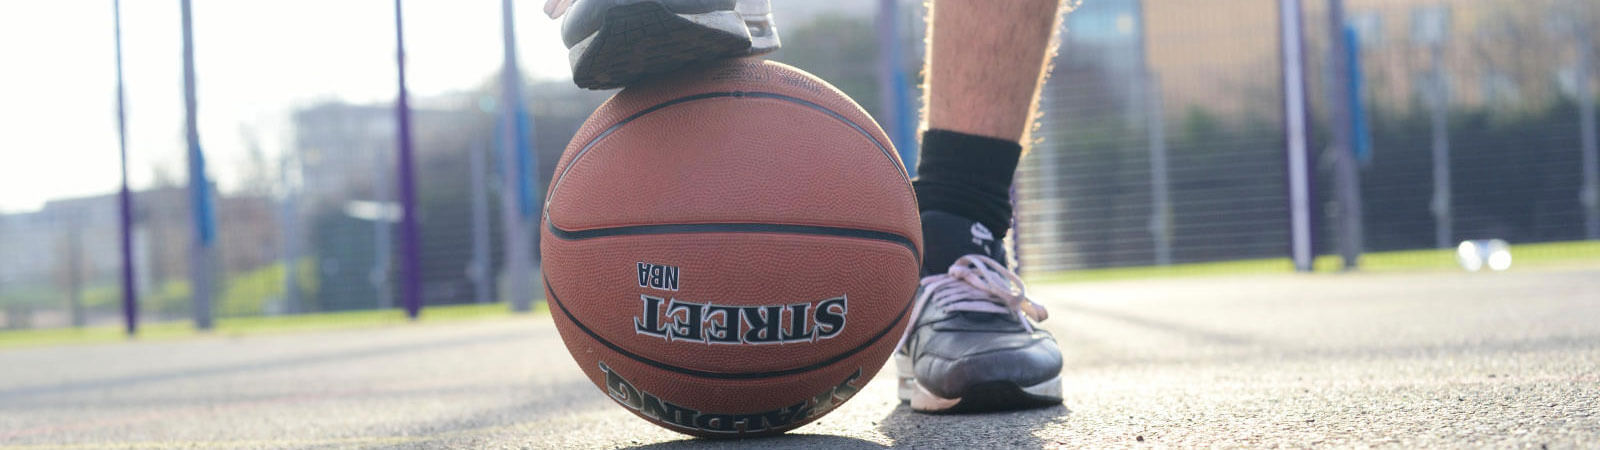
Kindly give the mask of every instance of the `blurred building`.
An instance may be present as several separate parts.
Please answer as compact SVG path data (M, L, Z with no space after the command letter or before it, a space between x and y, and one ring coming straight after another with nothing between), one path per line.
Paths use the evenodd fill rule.
M398 244L394 221L398 214L395 146L397 135L395 109L389 104L324 103L294 113L295 147L298 153L297 175L291 198L302 256L315 262L318 289L311 309L355 309L391 306L398 273ZM497 97L491 87L444 96L417 99L412 114L422 258L423 300L427 305L473 302L478 289L493 289L493 280L478 280L472 275L477 264L495 268L500 262L500 168ZM539 162L535 195L548 183L555 164L575 131L610 93L583 91L564 81L531 84L526 87L526 109L533 126L525 130ZM489 211L487 223L476 224L473 196L481 192ZM473 172L473 152L483 153L486 163L482 173ZM474 254L477 239L489 239L490 255ZM369 205L380 205L380 215L354 214ZM481 191L473 183L483 183Z
M391 105L357 105L342 103L325 103L296 111L293 116L298 174L297 195L317 201L341 204L355 197L371 199L374 194L374 177L386 177L393 171L396 164L390 156L396 137L395 112Z
M0 215L0 299L0 303L25 304L35 311L63 311L91 296L88 315L107 321L119 311L121 269L119 200L116 194L85 197L51 200L36 212ZM183 187L159 187L134 193L134 234L136 285L143 293L158 291L169 282L188 283L191 227L188 190ZM255 270L275 262L279 239L270 198L236 194L218 196L218 246L225 273L236 274ZM42 320L59 320L58 314L46 313ZM35 321L34 326L51 326Z
M1370 101L1383 107L1404 109L1417 105L1431 82L1432 45L1440 46L1447 87L1453 105L1474 107L1492 103L1515 103L1530 95L1544 101L1572 72L1573 37L1559 30L1567 19L1595 23L1594 3L1569 0L1504 1L1500 0L1345 0L1347 21L1358 32ZM1278 36L1244 31L1276 31L1278 16L1278 0L1144 0L1148 70L1160 74L1179 74L1162 87L1167 106L1179 110L1196 105L1226 116L1254 114L1278 93L1275 79L1263 75L1279 73ZM1319 81L1324 74L1327 43L1326 0L1304 1L1308 75ZM1093 11L1098 3L1122 0L1087 0L1084 11ZM1308 87L1321 91L1316 81Z
M118 273L120 262L115 197L100 196L86 198L51 200L36 212L0 215L0 277L0 291L45 288L52 288L70 283L69 279L79 279L80 288L94 281L99 281ZM56 300L63 303L67 300L64 296Z

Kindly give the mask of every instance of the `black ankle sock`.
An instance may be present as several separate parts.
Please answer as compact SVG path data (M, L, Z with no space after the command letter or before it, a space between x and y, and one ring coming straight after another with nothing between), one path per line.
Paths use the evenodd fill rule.
M923 262L924 275L945 273L956 260L966 255L977 254L985 255L1004 264L1008 263L1003 243L984 225L971 219L938 210L928 210L921 214L922 228L925 247Z
M976 221L993 231L996 239L1002 239L1009 229L1012 213L1010 189L1015 171L1022 152L1022 146L1016 142L944 130L930 129L923 134L922 147L917 167L918 175L913 184L921 211L943 211Z

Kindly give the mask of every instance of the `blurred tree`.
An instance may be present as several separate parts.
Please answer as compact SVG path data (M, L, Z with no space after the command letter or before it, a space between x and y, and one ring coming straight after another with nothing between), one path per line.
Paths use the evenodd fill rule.
M1582 239L1582 217L1576 194L1581 176L1575 169L1579 163L1576 103L1561 101L1519 114L1507 115L1494 108L1477 108L1452 111L1449 130L1453 142L1451 170L1459 179L1472 181L1454 184L1452 191L1457 204L1456 233L1461 238L1499 238L1514 242L1537 242ZM1368 168L1362 184L1367 200L1368 248L1374 251L1431 247L1432 220L1428 213L1430 178L1416 174L1427 173L1431 158L1428 148L1429 127L1425 110L1403 113L1374 110L1373 133L1374 147L1388 150L1377 155L1381 159Z
M71 326L80 328L86 324L83 305L84 278L83 247L83 218L77 213L69 213L60 218L58 230L57 251L62 257L57 259L56 280L60 290L64 293Z
M134 201L136 229L143 231L147 237L149 267L145 268L147 279L158 285L171 279L184 277L187 270L188 253L185 244L190 234L186 226L188 219L187 194L172 167L164 164L156 164L151 168L153 181L149 189L138 193ZM146 286L147 290L156 286Z
M1482 16L1483 23L1476 27L1475 35L1462 39L1473 59L1481 62L1470 67L1450 68L1452 72L1473 71L1480 84L1475 90L1484 103L1501 105L1501 111L1522 110L1529 108L1539 108L1550 103L1558 94L1550 68L1557 67L1562 54L1555 51L1528 51L1532 49L1555 49L1563 47L1570 37L1556 31L1550 26L1556 18L1552 14L1555 0L1525 0L1516 4L1497 3L1490 6L1493 10Z
M241 124L239 128L240 140L244 145L245 149L244 157L240 164L241 181L238 188L240 194L252 196L266 196L272 194L272 189L279 178L274 169L275 164L271 163L266 156L260 141L259 133L255 127L247 124Z

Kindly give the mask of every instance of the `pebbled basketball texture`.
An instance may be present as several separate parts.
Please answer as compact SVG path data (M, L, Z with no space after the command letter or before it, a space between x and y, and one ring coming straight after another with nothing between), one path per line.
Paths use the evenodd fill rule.
M549 189L541 232L542 265L553 318L574 360L605 395L646 420L679 432L706 437L740 437L784 432L821 417L866 385L894 349L918 283L922 246L917 205L901 162L885 134L858 105L824 81L788 65L741 58L684 72L619 92L592 115L565 151Z

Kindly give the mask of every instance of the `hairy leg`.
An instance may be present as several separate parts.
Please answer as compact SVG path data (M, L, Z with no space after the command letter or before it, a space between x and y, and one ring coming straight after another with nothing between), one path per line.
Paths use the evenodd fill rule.
M1029 141L1040 87L1047 73L1062 9L1062 0L931 0L926 64L926 122L914 185L921 210L945 212L981 224L998 240L1007 234L1012 216L1009 191L1019 159ZM925 219L924 235L929 239L928 267L941 268L972 249L939 245L941 233ZM952 226L954 242L962 242L965 231Z
M998 279L1015 280L1002 245L1013 215L1009 190L1028 137L1060 14L1061 0L931 0L927 64L927 130L923 133L917 178L913 182L922 214L925 283L896 358L902 397L918 412L1007 410L1061 404L1061 354L1053 337L1026 324L1045 318L1044 312L1030 301L982 292ZM995 304L987 313L968 309L983 302ZM982 274L983 282L970 281L971 274ZM951 277L950 270L964 270L968 274Z
M1036 110L1039 88L1048 73L1047 60L1055 50L1054 37L1061 15L1061 0L931 0L929 11L929 26L926 62L926 127L1016 142L1026 143Z

